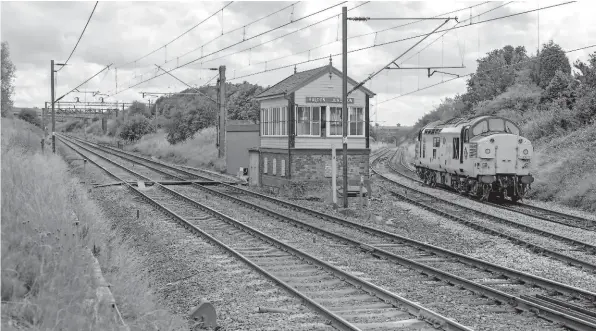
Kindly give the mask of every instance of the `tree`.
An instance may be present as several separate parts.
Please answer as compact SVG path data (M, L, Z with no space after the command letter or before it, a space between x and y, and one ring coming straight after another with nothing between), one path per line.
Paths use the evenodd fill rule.
M397 127L401 127L401 124L399 123L396 124Z
M578 59L573 65L579 72L574 73L574 78L584 85L588 86L592 88L596 88L596 52L589 55L589 59L587 65Z
M208 108L203 110L195 109L188 111L178 110L174 110L170 119L166 127L167 136L166 138L172 145L186 140L193 137L196 132L202 129L215 125L217 117L217 113L215 108Z
M16 68L10 59L10 55L9 46L7 42L2 42L1 45L1 112L1 116L5 117L13 106L12 96L14 92L14 84L13 86L14 75Z
M478 66L475 74L471 76L467 83L467 91L462 100L466 105L469 110L478 102L491 99L499 94L504 92L515 83L516 73L522 66L511 66L523 61L527 58L526 51L522 45L515 48L509 45L501 49L497 49L487 53L487 56L477 60Z
M537 62L533 67L533 73L532 77L536 84L543 88L547 87L558 70L560 70L566 74L571 74L571 67L569 61L562 48L551 40L546 45L544 43Z
M563 73L561 70L557 70L554 76L551 80L548 86L546 87L545 96L547 99L552 100L563 97L571 97L571 92L569 88L571 84L571 77L567 74Z
M142 115L148 118L151 116L151 111L148 109L146 104L138 101L133 101L132 105L128 107L128 116L134 116L138 114Z
M19 112L18 117L20 119L28 122L37 126L41 126L41 121L39 120L37 112L34 109L24 108Z
M133 117L124 124L120 133L120 137L126 140L135 141L141 138L142 136L152 132L154 132L154 128L151 124L147 118L139 114Z

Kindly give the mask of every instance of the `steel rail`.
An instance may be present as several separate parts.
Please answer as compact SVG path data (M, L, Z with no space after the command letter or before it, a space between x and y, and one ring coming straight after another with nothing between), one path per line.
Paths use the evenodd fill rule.
M293 225L351 245L382 259L390 260L404 266L419 270L430 277L441 279L452 285L458 285L475 293L488 296L501 303L506 303L521 310L531 311L549 320L562 323L578 330L587 330L591 328L593 323L596 327L596 319L589 315L573 312L566 313L549 308L542 302L530 297L521 296L517 297L489 287L437 269L392 253L375 246L366 244L350 238L323 229L263 207L206 187L200 187L204 190L219 196L225 198ZM490 269L499 268L495 271L516 279L526 278L527 283L540 286L576 296L584 297L593 302L596 301L596 294L588 291L527 274L511 269L490 264L483 261L479 261L486 265L480 265L471 262L472 267ZM393 235L384 231L370 228L377 235L395 240ZM449 252L453 255L470 260L479 260L457 253ZM147 167L153 170L168 175L172 175L154 167ZM557 301L559 310L566 303ZM167 165L161 165L176 171L181 170ZM129 161L133 161L126 157L118 156ZM365 228L364 232L371 233ZM122 153L116 149L115 152ZM357 226L362 228L367 226Z
M492 215L476 210L472 208L463 206L432 195L424 192L421 192L415 189L386 178L386 176L380 175L384 178L398 185L418 192L418 193L431 198L468 210L483 217L488 217L500 223L511 226L530 232L534 232L547 237L559 240L559 241L578 246L593 254L596 254L596 246L592 244L571 238L527 225L526 225L500 217ZM389 161L388 163L389 168L395 172L398 172ZM398 151L397 149L395 153L392 157L393 160Z
M443 256L453 256L460 260L465 261L482 269L488 269L494 272L501 273L511 278L517 278L529 283L536 284L544 288L548 288L572 295L584 297L592 301L596 302L596 294L585 290L557 282L551 280L487 262L462 254L446 249L418 241L376 228L344 219L322 212L317 211L289 202L231 185L222 183L220 186L230 188L255 197L271 202L289 209L298 211L327 221L358 229L366 233L375 235L395 241L405 242ZM200 177L200 176L188 171L164 163L112 148L98 145L98 148L108 148L114 152L123 154L156 164L184 174L190 176L194 175ZM245 202L233 196L230 196L218 191L197 184L196 186L211 193L237 201ZM287 218L283 214L279 218ZM172 174L161 172L171 176ZM383 151L386 153L391 150ZM154 169L156 172L161 170ZM82 140L80 140L86 143L91 144Z
M497 208L521 214L539 219L550 222L591 231L596 231L596 221L582 217L564 213L532 205L520 203L512 203L511 206L536 210L536 211L553 215L553 216L571 220L578 223L570 223L535 214L534 213L516 209L506 205L502 205L485 201L480 202L482 203ZM390 169L397 174L419 183L424 183L418 178L407 175L390 166ZM407 165L403 163L403 158L400 156L400 165L409 171L415 173L415 170L410 169ZM453 193L453 191L447 188L437 187L451 193Z
M596 221L581 217L552 210L532 205L520 203L513 203L510 205L501 205L489 202L484 202L487 204L494 207L507 210L513 212L550 222L556 223L571 227L583 229L589 231L596 231ZM566 219L570 222L560 221L537 213L547 214L556 217ZM517 208L533 210L531 211L519 210Z
M265 242L302 259L308 259L310 263L314 263L327 270L338 278L364 291L397 308L399 304L407 306L407 312L415 316L422 321L426 321L435 327L447 330L460 330L471 331L471 329L426 308L364 280L358 278L311 255L275 239L260 231L202 204L195 200L157 183L159 187L167 192L192 204L202 210ZM127 187L131 189L145 200L163 210L188 229L203 236L229 251L243 261L303 300L309 306L330 320L333 326L342 330L360 330L356 327L292 287L288 284L251 261L235 250L192 224L166 207L160 204L126 182ZM75 143L79 147L105 160L147 180L151 179L126 168L111 160ZM64 139L59 139L82 156L83 154L67 144ZM93 161L92 163L109 173L110 172Z
M465 225L486 233L507 239L516 244L532 250L533 252L546 255L574 266L579 267L592 272L596 272L596 265L590 263L543 247L513 236L486 227L458 216L448 213L426 204L408 197L395 191L389 191L391 194L400 199L436 214ZM384 180L405 189L414 191L424 197L444 201L426 193L418 191L415 189L394 181L388 177L373 169L372 170L374 173ZM481 217L497 218L496 216L486 215L482 213L456 204L456 206L476 213L481 215Z

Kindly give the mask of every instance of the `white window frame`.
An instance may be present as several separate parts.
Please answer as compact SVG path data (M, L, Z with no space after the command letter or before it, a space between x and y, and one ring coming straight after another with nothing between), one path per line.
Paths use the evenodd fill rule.
M288 135L287 130L287 106L283 107L270 107L261 109L261 136L272 137L283 137Z
M295 106L295 130L296 136L303 137L321 137L320 120L321 122L320 111L320 105L311 105L307 106ZM298 125L299 121L298 114L298 110L299 108L303 108L308 109L309 115L309 134L299 134L298 131ZM313 108L315 108L316 106L319 110L319 114L318 121L315 123L318 123L317 128L318 126L318 134L313 134Z
M285 177L286 175L285 163L285 159L281 159L281 164L280 175L281 177Z
M348 107L348 136L361 137L365 137L365 127L366 123L365 112L366 112L365 107L360 107L354 106L352 107ZM351 134L351 125L353 122L350 117L350 111L354 109L361 109L362 111L362 121L360 121L362 130L362 134ZM356 124L359 121L355 121ZM358 131L357 128L356 131Z
M326 122L326 136L329 137L342 137L343 135L343 121L344 120L340 121L341 125L340 127L341 129L339 134L331 134L331 124L330 126L331 120L331 108L339 108L340 110L340 118L343 110L341 106L332 105L328 105L327 107Z
M268 172L268 158L266 157L264 157L263 166L263 174L267 174Z

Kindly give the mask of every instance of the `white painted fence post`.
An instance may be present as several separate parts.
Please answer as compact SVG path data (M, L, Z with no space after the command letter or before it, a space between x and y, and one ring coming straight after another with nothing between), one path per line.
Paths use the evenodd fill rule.
M337 205L337 195L336 176L337 168L336 155L336 151L335 146L332 146L332 151L331 149L332 155L331 165L332 171L332 193L333 203Z

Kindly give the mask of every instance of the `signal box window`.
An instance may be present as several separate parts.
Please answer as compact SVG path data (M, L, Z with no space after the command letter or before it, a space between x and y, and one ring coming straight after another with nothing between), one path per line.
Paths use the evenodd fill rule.
M433 147L440 147L440 137L434 137L433 140Z

